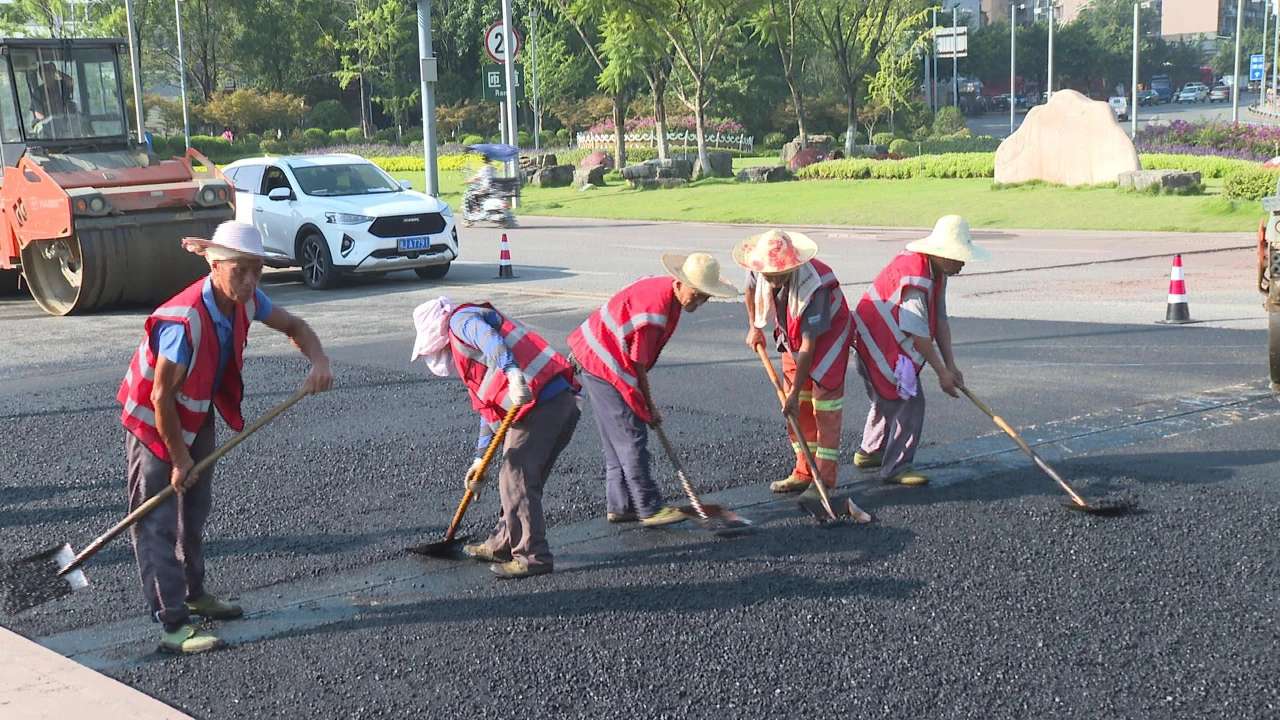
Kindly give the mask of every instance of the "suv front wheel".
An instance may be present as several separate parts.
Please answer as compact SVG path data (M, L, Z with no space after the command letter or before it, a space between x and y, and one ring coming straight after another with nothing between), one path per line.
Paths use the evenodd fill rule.
M334 267L329 249L324 236L317 232L312 232L303 238L300 248L299 258L302 270L303 281L310 288L320 290L330 289L336 285L338 280L338 273Z
M443 279L447 274L452 263L445 263L443 264L415 268L414 270L418 277L423 280L436 280Z

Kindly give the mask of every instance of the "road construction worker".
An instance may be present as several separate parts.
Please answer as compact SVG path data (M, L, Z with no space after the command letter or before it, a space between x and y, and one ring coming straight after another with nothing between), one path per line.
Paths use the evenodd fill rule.
M796 418L805 437L797 437L788 429L797 460L789 477L770 483L771 491L785 493L811 490L815 469L809 467L799 443L807 443L818 465L816 472L828 488L836 487L845 379L849 355L850 313L838 281L830 267L816 259L817 245L802 233L774 229L752 237L734 246L733 259L747 271L746 305L749 328L745 343L753 350L765 343L764 327L774 320L773 336L781 353L786 394L786 412Z
M928 237L912 242L881 271L856 306L854 346L858 356L858 368L871 403L859 450L854 455L854 465L862 470L879 469L879 477L886 483L920 487L928 482L927 477L912 467L924 423L925 398L917 377L926 363L935 371L942 391L956 398L965 379L955 363L946 304L947 277L958 274L968 261L988 259L987 251L973 244L968 223L956 214L941 217Z
M134 524L131 533L144 596L154 619L164 625L159 651L186 655L213 649L221 644L216 636L196 628L191 615L218 620L239 618L242 608L219 599L206 590L202 532L212 506L213 466L194 476L190 470L215 450L214 408L233 431L245 427L241 411L243 354L250 324L256 320L288 336L312 364L302 388L310 393L328 390L332 383L330 363L315 332L302 320L273 303L258 287L265 256L259 231L250 224L228 221L218 226L210 239L186 238L183 246L207 259L211 272L160 306L146 320L144 337L133 358L118 394L126 435L126 452L129 507L131 511L169 484L179 493Z
M647 426L661 423L661 417L650 403L639 368L648 373L675 331L682 311L694 312L711 297L734 297L739 291L720 277L720 265L710 254L700 252L687 255L664 254L661 259L669 275L644 278L628 285L592 314L571 334L568 341L593 409L604 452L607 521L617 523L638 521L649 528L682 521L685 516L679 509L664 504L661 491L651 476Z
M446 296L419 305L413 312L417 337L411 360L421 359L436 376L458 375L466 385L473 407L480 414L480 431L473 461L464 478L466 488L484 483L481 458L510 407L520 407L506 434L499 480L501 515L490 537L483 543L463 546L464 553L474 560L492 563L491 570L500 579L521 578L553 572L553 556L547 542L542 504L543 489L558 456L570 442L580 414L577 395L580 390L568 361L553 350L541 336L486 303L455 305Z

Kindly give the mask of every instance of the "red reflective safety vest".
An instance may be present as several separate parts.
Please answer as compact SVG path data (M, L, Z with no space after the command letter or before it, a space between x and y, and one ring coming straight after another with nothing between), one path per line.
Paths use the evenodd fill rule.
M830 327L814 340L813 355L810 376L813 381L824 388L833 389L843 385L848 363L851 314L838 280L829 266L818 260L809 260L810 272L799 269L792 276L785 301L786 318L777 317L774 332L774 338L785 337L786 347L790 352L798 352L803 340L803 317L808 306L819 289L826 288L833 311Z
M542 388L556 376L563 376L575 391L579 389L572 368L566 359L549 346L545 340L522 323L513 320L486 303L459 305L453 313L468 307L482 307L497 312L503 318L498 332L524 375L534 399L515 416L518 422L535 406ZM501 422L510 406L507 390L507 378L502 368L488 366L481 351L458 337L450 330L450 343L452 354L460 375L469 392L473 408L491 425Z
M632 411L646 423L653 419L639 387L636 366L641 363L646 370L653 367L665 345L676 330L682 309L675 296L672 277L658 276L641 279L622 289L600 308L592 313L570 336L568 340L572 353L584 371L607 382L617 390ZM640 330L646 327L658 327L660 332L655 343L652 334L639 335Z
M902 292L911 286L928 293L928 323L931 336L935 336L940 295L946 282L935 282L928 256L919 253L904 251L898 255L881 271L858 303L854 317L856 326L854 345L878 395L889 400L899 399L895 369L899 358L905 353L911 360L918 375L924 364L924 358L915 349L910 337L900 329L900 317Z
M245 426L241 412L243 352L251 319L255 313L254 301L236 306L233 317L232 356L227 364L216 397L212 393L219 356L217 331L202 296L205 279L200 279L156 309L146 320L144 337L133 358L116 397L123 407L120 421L132 433L159 459L171 464L172 460L156 426L155 410L151 399L157 356L152 347L151 339L154 328L162 322L178 322L183 324L192 347L192 359L183 384L176 396L176 407L184 441L189 448L207 419L211 404L217 409L229 427L238 432Z

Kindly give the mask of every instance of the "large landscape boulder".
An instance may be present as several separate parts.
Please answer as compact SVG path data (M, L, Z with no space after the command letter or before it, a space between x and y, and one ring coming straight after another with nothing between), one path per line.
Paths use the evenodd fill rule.
M614 169L614 162L613 158L610 154L603 151L593 151L585 156L580 162L578 166L579 170L588 170L595 167L604 167L608 171Z
M676 185L668 183L648 183L643 181L654 180L676 180L689 181L692 171L692 163L682 158L670 158L665 160L654 159L638 164L625 167L621 172L624 178L630 182L632 187L652 188L659 187L671 187Z
M804 167L827 159L829 152L817 146L810 146L796 153L790 160L786 166L789 171L794 172L799 170Z
M768 183L786 181L793 177L785 166L755 166L746 168L739 172L736 177L737 182L756 183Z
M784 145L781 151L779 164L785 167L791 167L791 161L801 150L809 148L817 148L822 151L823 158L828 156L835 144L835 140L832 136L823 134L807 135L807 145L802 148L798 136Z
M1118 185L1120 189L1142 192L1146 192L1154 190L1160 193L1194 193L1200 189L1202 177L1200 172L1173 170L1139 170L1122 172L1118 178Z
M1054 91L1049 103L1032 108L1017 131L1002 142L996 151L995 182L1005 184L1039 181L1070 186L1091 185L1118 182L1121 173L1141 170L1137 150L1106 102L1092 100L1073 90Z
M640 178L635 180L630 181L632 187L640 189L670 189L680 187L688 184L689 180L681 178Z
M606 185L604 177L609 170L602 165L598 165L588 168L584 168L580 166L573 176L573 185L576 187L582 187L588 185L604 187Z
M540 168L534 171L531 177L530 183L535 186L545 188L570 186L573 182L575 174L574 167L566 164Z

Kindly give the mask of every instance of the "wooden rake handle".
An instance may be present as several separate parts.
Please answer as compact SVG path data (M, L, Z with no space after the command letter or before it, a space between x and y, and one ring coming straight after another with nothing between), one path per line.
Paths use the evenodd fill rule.
M674 447L662 427L660 422L655 421L651 424L669 460L673 465L678 479L696 514L703 520L708 520L708 515L681 463ZM647 371L642 364L636 364L636 370L638 382L643 397L650 410L651 416L657 418L657 411L652 399L651 390L647 376Z
M78 568L109 542L166 501L175 493L173 486L169 483L160 491L153 495L105 533L96 539L82 551L65 567L58 571L57 576L63 576ZM193 466L188 476L197 476L226 454L299 401L308 393L300 389L286 400L273 408L231 439Z
M501 445L509 428L513 423L523 405L513 405L507 412L489 443L481 459L477 476L483 476L490 462ZM469 484L448 528L443 542L449 542L453 540L467 510L477 494L478 483Z
M798 421L791 413L785 412L786 402L786 395L781 380L772 364L767 352L762 344L757 344L755 348L776 391L779 400L784 410L784 416L798 442L805 459L814 475L814 481L810 484L818 491L822 505L830 517L834 519L838 517L832 506L824 483L818 472L818 466L815 458L807 443L802 429Z
M1025 441L1013 427L981 400L972 393L967 387L961 386L960 390L1004 432L1018 445L1020 449L1030 457L1036 465L1059 485L1070 497L1073 503L1081 507L1088 507L1088 503Z

